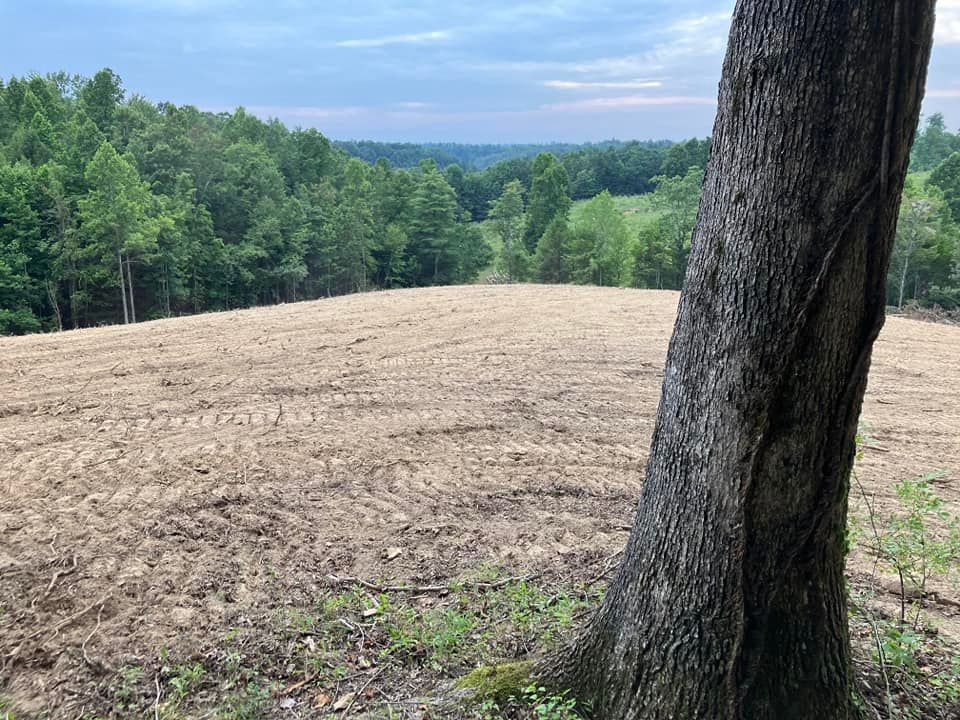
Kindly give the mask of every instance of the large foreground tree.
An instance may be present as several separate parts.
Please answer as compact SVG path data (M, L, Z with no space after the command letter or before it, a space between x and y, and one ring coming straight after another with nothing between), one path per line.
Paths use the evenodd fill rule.
M854 717L843 571L848 481L855 450L855 434L874 341L883 323L885 281L908 158L922 98L933 24L933 0L740 0L735 8L720 88L712 145L686 279L666 363L662 393L643 492L622 564L599 610L574 647L539 670L542 677L569 688L608 720L845 719Z

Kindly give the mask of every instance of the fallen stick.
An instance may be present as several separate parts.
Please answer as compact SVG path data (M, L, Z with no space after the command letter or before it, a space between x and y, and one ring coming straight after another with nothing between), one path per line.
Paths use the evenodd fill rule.
M41 597L42 600L47 597L53 589L55 584L58 579L70 574L75 571L78 565L78 560L77 555L72 555L72 566L63 570L59 570L55 572L45 592Z
M384 668L380 667L376 672L372 674L358 691L353 694L353 696L347 706L342 710L342 716L346 717L348 713L358 698L375 679L383 672Z
M87 643L99 629L101 624L101 619L103 608L103 603L101 603L98 612L96 625L92 631L86 636L81 646L82 656L85 662L91 667L97 670L112 672L113 668L101 661L90 657L87 652Z
M53 629L53 633L49 639L56 637L60 630L85 614L98 605L102 606L109 596L107 595L78 612L57 624ZM10 652L3 657L3 662L0 669L5 669L8 661L16 657L22 648L24 643L37 637L48 631L46 628L42 628L27 636Z
M51 638L56 636L59 632L62 629L91 610L99 605L102 606L109 597L108 594L80 611L58 623L53 629L53 634ZM40 629L25 638L25 640L30 640L44 633L46 629Z
M156 695L153 708L154 710L154 716L155 720L160 720L160 710L159 708L161 696L161 688L159 680L159 671L155 675L155 681Z

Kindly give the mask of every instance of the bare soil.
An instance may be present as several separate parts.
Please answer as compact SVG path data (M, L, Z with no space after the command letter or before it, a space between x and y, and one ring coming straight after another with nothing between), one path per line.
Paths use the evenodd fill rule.
M310 600L331 574L419 582L444 581L488 564L514 574L542 571L557 577L582 577L623 545L639 491L677 299L677 293L561 286L483 286L395 291L124 326L0 340L0 687L18 717L78 717L89 707L85 687L119 667L165 652L174 655L223 637L242 618ZM960 328L890 317L878 342L862 419L876 445L867 450L857 475L881 517L894 507L893 484L902 478L944 469L935 487L960 513ZM947 632L955 626L960 593L942 586L936 610ZM855 579L872 571L872 559L855 553L850 568Z

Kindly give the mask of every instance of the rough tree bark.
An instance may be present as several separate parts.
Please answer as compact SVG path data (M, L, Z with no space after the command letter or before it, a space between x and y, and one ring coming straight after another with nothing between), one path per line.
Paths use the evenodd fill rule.
M923 91L933 25L933 0L741 0L736 4L719 93L718 111L688 270L666 363L662 393L642 495L622 565L601 606L575 645L538 668L537 674L554 686L568 687L605 720L845 719L854 717L843 571L848 480L855 449L855 435L873 344L884 318L884 286L904 178Z

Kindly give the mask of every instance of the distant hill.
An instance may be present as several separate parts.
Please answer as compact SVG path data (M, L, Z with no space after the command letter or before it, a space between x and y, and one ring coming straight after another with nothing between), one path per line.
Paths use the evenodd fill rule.
M381 158L385 158L395 167L407 168L414 167L423 159L432 159L442 168L456 164L467 170L483 170L501 161L517 159L531 158L542 152L550 152L557 155L591 149L619 148L625 145L625 141L611 140L594 143L491 144L429 143L395 143L360 140L356 141L333 141L336 145L352 156L374 163ZM646 141L641 144L653 147L671 146L671 141L657 141Z

